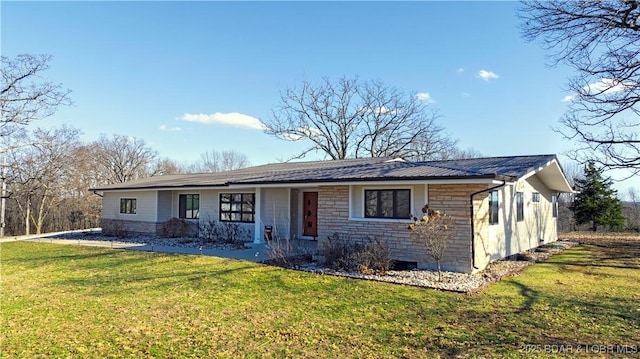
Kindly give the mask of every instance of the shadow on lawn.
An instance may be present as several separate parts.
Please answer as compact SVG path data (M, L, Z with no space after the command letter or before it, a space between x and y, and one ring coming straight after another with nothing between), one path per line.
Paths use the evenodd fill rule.
M603 298L601 293L595 293L584 298L567 298L561 290L546 292L537 291L522 283L514 281L512 284L517 290L524 301L511 308L507 306L492 308L482 307L480 303L476 310L463 310L447 323L440 324L438 328L444 328L428 338L429 341L438 347L449 357L481 355L481 357L493 356L499 356L501 352L512 352L520 350L523 344L562 345L578 345L587 342L612 344L610 336L622 344L633 345L637 342L637 328L640 328L640 316L633 313L636 303L631 300L618 301L614 298ZM464 323L476 323L472 331Z
M626 269L640 269L640 244L618 243L614 245L592 244L583 244L582 249L587 253L564 254L555 258L549 258L548 263L562 265L564 270L571 266L590 267L604 267Z
M635 345L638 339L637 333L640 326L636 297L627 294L621 296L609 289L611 285L608 280L614 281L618 289L627 281L634 281L636 277L618 269L638 269L640 264L640 242L629 245L595 246L587 244L544 262L545 266L556 267L549 274L555 276L554 271L561 276L545 284L516 278L497 284L501 289L487 298L480 295L469 300L477 301L471 309L463 309L436 328L445 328L428 339L450 356L469 356L491 354L497 356L502 352L514 352L527 343L547 345L578 345L586 342L605 343L620 342L620 344ZM587 291L570 289L576 280L593 289ZM600 279L585 279L584 274L608 277ZM472 330L468 330L463 323L480 323ZM627 290L635 292L636 285ZM498 302L501 306L493 307Z
M44 251L40 252L34 251L28 251L29 255L22 255L20 254L8 256L4 255L2 259L4 265L10 266L13 265L17 265L29 268L39 268L46 265L58 265L67 261L77 261L108 258L113 255L111 252L100 250L97 251L93 248L85 248L92 253L80 253L76 250L68 251L63 247L59 247L58 250L52 251Z
M205 269L201 270L194 270L193 264L184 263L184 257L176 256L175 260L161 263L149 263L149 258L144 257L122 258L115 260L110 260L107 267L102 259L96 263L83 263L78 266L78 270L74 276L67 277L54 282L55 285L68 287L91 296L108 296L142 290L149 291L170 291L178 287L192 287L197 290L203 283L214 286L223 283L229 284L234 282L234 275L256 267L244 264L240 267L239 262L228 265L223 269L217 270Z

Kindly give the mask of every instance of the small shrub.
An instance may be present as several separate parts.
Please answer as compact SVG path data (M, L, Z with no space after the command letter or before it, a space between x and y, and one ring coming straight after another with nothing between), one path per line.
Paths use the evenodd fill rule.
M355 271L367 274L384 274L389 270L392 264L390 257L390 250L386 242L378 239L365 238L361 241L347 240L342 239L338 233L334 233L334 235L330 236L320 252L325 260L325 265L336 270Z
M125 224L118 220L113 220L109 222L109 227L108 234L106 235L112 236L118 238L125 238L128 236L128 232L125 228Z
M288 268L299 268L304 264L312 261L312 254L306 249L301 246L299 240L282 239L277 235L269 241L265 247L265 254L266 258L265 263L272 265Z
M214 220L209 217L205 220L201 220L199 226L199 237L205 242L215 242L216 237L215 236L218 222Z
M320 254L324 257L325 265L336 270L355 271L359 270L359 266L355 257L355 253L360 250L360 244L342 239L338 233L334 233L333 235L328 237L326 242L320 250Z
M171 238L175 238L184 236L186 234L188 225L184 219L176 218L174 217L163 223L161 229L161 233L160 233L162 237Z
M389 246L386 242L375 237L371 239L368 238L363 248L355 254L359 267L359 271L366 274L384 274L392 267L393 262L390 258L391 254Z
M214 236L217 241L228 244L232 244L236 246L243 246L250 233L238 223L230 222L222 222L217 225L214 230Z
M202 239L206 242L221 244L231 244L238 247L243 247L249 235L249 231L238 223L232 222L218 222L212 219L208 219L201 222L199 229L200 237Z

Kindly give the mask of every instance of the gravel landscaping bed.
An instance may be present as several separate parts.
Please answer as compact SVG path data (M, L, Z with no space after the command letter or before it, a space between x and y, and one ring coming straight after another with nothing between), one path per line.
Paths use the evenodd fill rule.
M169 247L197 248L208 249L222 249L226 250L241 249L246 249L243 243L234 244L226 243L216 243L198 238L189 238L185 237L177 238L164 238L155 236L139 235L128 236L124 238L103 235L98 232L77 232L56 236L61 239L85 240L90 241L123 242L141 244L151 245L155 247L160 247L164 246Z
M299 268L303 270L316 273L379 281L451 291L466 293L472 293L491 283L498 281L504 278L516 275L527 266L543 261L555 254L579 244L575 242L561 240L550 244L542 246L531 251L524 252L508 258L491 263L488 268L478 273L470 274L451 272L442 272L442 281L438 280L438 272L431 270L417 270L389 271L384 275L376 275L338 271L321 267L313 263Z

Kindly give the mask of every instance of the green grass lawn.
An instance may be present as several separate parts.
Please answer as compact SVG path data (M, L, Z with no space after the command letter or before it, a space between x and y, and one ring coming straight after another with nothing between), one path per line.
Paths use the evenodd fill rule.
M582 245L553 257L546 262L529 267L518 276L489 286L474 295L313 274L239 261L212 257L163 254L23 242L1 243L0 344L2 357L155 357L164 358L203 357L365 357L376 358L533 356L546 355L544 347L522 347L527 344L540 345L571 345L574 358L580 344L601 345L625 344L640 349L640 240L617 246Z

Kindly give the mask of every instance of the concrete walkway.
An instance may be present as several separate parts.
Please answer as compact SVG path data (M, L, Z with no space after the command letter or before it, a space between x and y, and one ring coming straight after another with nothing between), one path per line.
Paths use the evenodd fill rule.
M155 246L148 244L119 241L106 241L75 239L68 239L56 238L62 235L66 235L76 233L81 233L94 232L96 235L100 233L100 228L96 229L48 233L39 235L19 236L6 237L0 239L0 243L19 241L26 241L57 244L87 246L140 251L200 255L214 256L218 257L260 262L266 258L264 253L265 249L265 244L259 244L249 243L245 244L246 249L218 249L166 246Z

